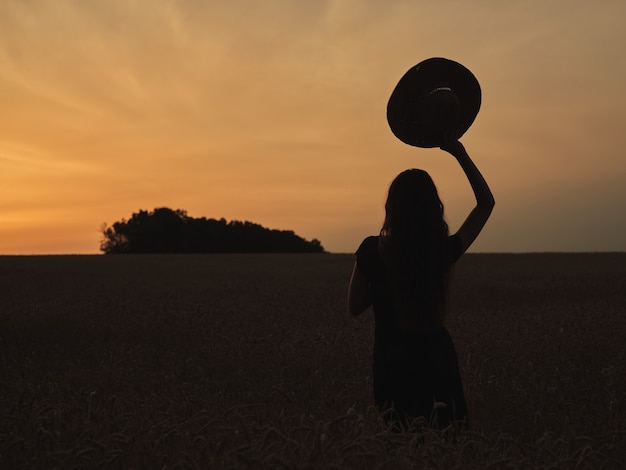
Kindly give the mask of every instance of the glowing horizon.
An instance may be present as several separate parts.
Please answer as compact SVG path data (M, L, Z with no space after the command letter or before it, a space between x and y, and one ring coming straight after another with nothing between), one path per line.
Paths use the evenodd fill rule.
M453 231L473 205L471 189L453 159L440 151L406 147L390 133L385 116L386 103L395 84L410 66L428 57L441 56L460 61L476 74L483 91L483 105L474 125L461 140L489 182L497 201L494 214L471 251L494 252L555 251L626 251L625 188L626 166L620 132L626 126L626 95L620 90L626 78L626 63L621 52L626 36L620 22L626 12L626 4L610 1L598 3L532 0L518 5L485 0L471 4L453 1L431 5L399 0L390 2L331 0L317 2L236 0L224 3L166 0L25 2L7 0L0 4L0 254L99 253L100 225L130 218L134 212L162 207L186 210L190 216L255 222L269 228L291 230L309 240L316 238L330 252L353 252L365 236L379 231L387 186L396 174L408 167L420 167L432 174L445 204L448 222Z

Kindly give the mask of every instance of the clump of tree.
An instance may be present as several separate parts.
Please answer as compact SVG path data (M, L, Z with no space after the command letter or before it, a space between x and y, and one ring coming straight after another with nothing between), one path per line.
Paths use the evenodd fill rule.
M141 210L128 220L122 219L111 226L103 225L102 230L103 237L99 249L106 254L129 253L288 253L298 252L320 253L325 251L318 239L308 241L289 230L268 229L258 224L246 221L242 222L233 220L228 222L223 218L219 219L195 218L188 216L185 210L165 208L155 208L152 212Z

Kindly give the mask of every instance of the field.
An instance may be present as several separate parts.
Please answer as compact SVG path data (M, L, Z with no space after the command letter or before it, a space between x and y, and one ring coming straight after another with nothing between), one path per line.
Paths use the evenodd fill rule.
M0 468L513 468L620 468L626 460L626 254L466 254L455 270L449 329L456 343L470 414L470 430L455 436L449 432L392 433L372 407L371 378L372 314L351 319L346 312L346 291L353 260L351 255L159 255L0 257Z

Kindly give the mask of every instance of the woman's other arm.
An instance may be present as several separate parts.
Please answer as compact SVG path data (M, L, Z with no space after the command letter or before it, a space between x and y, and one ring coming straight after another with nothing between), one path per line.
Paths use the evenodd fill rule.
M474 241L482 230L490 215L495 204L494 198L488 185L480 172L470 157L462 144L458 141L444 144L441 149L453 155L459 163L469 181L475 196L477 204L467 217L457 232L462 244L464 253Z
M350 282L348 296L348 310L351 315L356 316L364 312L371 304L371 296L369 286L369 282L363 273L358 268L357 264L355 262Z

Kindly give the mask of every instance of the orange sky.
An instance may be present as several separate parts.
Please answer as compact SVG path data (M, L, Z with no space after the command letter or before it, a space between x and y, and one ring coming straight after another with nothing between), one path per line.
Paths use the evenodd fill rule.
M308 239L318 238L329 252L353 252L364 236L379 232L386 190L393 177L404 168L419 167L430 172L439 188L451 229L456 229L473 205L470 188L453 159L439 150L408 147L393 136L386 121L386 102L397 81L411 66L428 57L441 56L460 61L474 72L483 88L483 105L475 123L462 140L489 182L497 201L494 214L471 251L488 252L564 251L626 251L626 160L621 136L626 128L626 59L624 55L626 3L620 1L528 0L524 2L476 1L281 0L212 2L197 0L56 0L1 0L0 5L0 254L98 253L101 225L161 206L187 210L189 215L252 221L270 228L289 229Z

